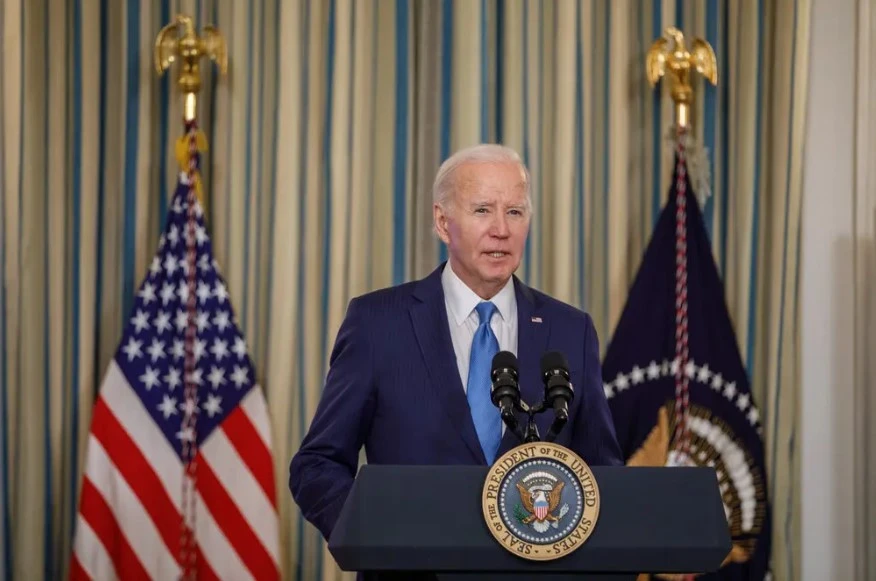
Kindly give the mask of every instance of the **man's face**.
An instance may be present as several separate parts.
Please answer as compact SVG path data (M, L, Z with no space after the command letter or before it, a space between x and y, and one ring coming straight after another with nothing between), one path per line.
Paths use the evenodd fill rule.
M526 205L525 174L517 164L508 163L471 163L458 167L455 176L455 193L451 195L445 208L435 205L433 209L437 233L448 248L451 263L457 276L484 299L490 298L501 289L520 264L530 223L530 212Z

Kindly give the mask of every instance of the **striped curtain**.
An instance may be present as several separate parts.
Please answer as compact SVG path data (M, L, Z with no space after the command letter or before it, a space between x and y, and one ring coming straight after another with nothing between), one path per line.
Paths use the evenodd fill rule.
M644 75L645 52L668 24L710 41L719 60L719 86L698 85L695 129L710 161L709 190L703 209L741 349L764 420L771 498L774 510L773 568L776 580L800 577L797 448L799 228L809 0L578 0L255 0L249 3L208 0L6 0L0 7L0 185L0 579L58 579L66 572L91 406L132 304L133 295L155 251L176 173L173 145L182 132L180 99L172 78L154 73L151 49L156 34L179 10L219 27L229 43L230 70L224 78L207 65L198 116L211 144L205 158L207 218L218 259L270 404L278 490L287 490L288 464L315 410L333 338L351 296L427 274L447 255L431 231L430 185L440 161L457 148L483 141L501 141L519 150L532 171L535 216L520 275L526 282L592 313L605 348L669 187L672 153L665 140L672 121L672 104L664 87L649 88ZM314 528L302 521L288 493L281 495L283 566L286 579L342 578Z

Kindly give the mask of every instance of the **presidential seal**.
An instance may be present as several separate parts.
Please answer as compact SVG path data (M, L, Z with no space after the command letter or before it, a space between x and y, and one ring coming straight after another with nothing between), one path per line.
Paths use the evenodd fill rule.
M525 559L541 561L558 559L582 546L592 533L599 515L600 497L598 486L588 465L571 450L553 443L535 442L520 445L500 457L491 467L483 488L482 499L483 513L488 528L499 543L509 551Z

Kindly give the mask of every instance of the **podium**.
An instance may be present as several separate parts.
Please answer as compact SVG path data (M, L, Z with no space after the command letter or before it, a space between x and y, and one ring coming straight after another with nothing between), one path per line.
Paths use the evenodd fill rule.
M567 579L634 580L639 573L701 573L717 570L731 549L731 539L714 469L699 467L590 467L601 495L599 516L589 537L578 548L551 561L530 561L510 552L494 538L484 519L482 493L489 470L487 466L412 466L364 465L360 470L327 545L342 571L358 571L365 580L452 581L496 580L563 581Z

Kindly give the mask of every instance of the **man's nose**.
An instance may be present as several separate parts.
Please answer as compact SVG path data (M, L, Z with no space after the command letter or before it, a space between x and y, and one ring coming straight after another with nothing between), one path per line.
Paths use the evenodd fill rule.
M509 236L510 232L507 217L504 213L497 213L493 225L491 233L494 237L504 238Z

